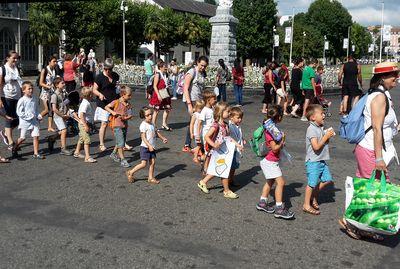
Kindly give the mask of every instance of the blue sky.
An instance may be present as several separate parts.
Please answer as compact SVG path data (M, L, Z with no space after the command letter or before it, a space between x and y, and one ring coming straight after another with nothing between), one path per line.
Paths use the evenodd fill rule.
M342 0L342 4L348 9L353 18L353 20L365 26L380 24L381 22L381 0ZM308 7L314 0L278 0L278 11L279 15L287 15L292 14L292 7L295 6L295 13L307 11ZM384 24L388 24L396 26L400 26L400 0L385 0L385 7Z

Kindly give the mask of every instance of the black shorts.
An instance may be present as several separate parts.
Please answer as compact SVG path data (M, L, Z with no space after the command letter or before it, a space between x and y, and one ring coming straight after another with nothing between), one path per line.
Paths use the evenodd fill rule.
M66 88L65 88L67 93L70 94L68 93L72 93L71 92L76 90L76 84L75 80L71 80L73 81L65 81Z
M6 119L5 122L5 127L8 128L14 128L18 126L19 125L19 121L17 113L16 114L18 100L1 97L1 100L3 104L5 112L6 115L13 118L13 120Z
M358 85L343 85L342 91L342 95L345 96L354 97L361 96L363 91L358 88Z
M295 104L297 105L301 105L304 101L304 97L300 88L301 87L291 86L291 93L293 97L294 101Z
M310 89L306 89L304 90L303 90L305 98L306 99L313 100L315 96L314 94L314 90Z

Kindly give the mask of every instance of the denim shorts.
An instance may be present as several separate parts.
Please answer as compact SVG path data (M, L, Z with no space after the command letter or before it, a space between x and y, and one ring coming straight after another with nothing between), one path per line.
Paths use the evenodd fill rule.
M308 185L312 188L316 187L320 182L328 182L333 181L332 176L330 172L328 164L324 161L319 161L315 162L307 161L305 165L306 167L306 171L307 175Z
M113 130L116 143L116 147L119 148L123 148L125 145L126 140L127 128L125 128L115 127L114 130Z
M235 151L232 162L231 169L238 169L240 166L240 154L236 151Z
M147 147L140 146L140 159L142 160L149 161L151 159L155 159L156 157L156 152L154 151L151 152Z

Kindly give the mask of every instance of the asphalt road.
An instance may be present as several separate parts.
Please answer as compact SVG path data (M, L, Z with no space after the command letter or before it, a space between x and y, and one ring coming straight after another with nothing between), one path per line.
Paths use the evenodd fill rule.
M46 156L46 160L31 160L32 148L30 143L23 146L22 158L0 166L0 268L312 268L398 268L400 261L398 254L399 236L394 236L381 243L352 240L340 230L336 220L343 214L344 200L344 179L355 174L355 162L352 154L353 146L336 137L331 143L331 156L330 167L336 182L335 187L321 194L321 216L306 215L301 210L306 182L304 165L305 147L305 130L309 124L290 118L285 118L281 125L288 135L287 148L295 158L294 165L283 169L287 182L285 193L286 204L296 213L296 219L291 221L279 220L265 213L258 212L255 208L265 181L256 158L248 147L236 178L242 185L236 191L241 198L229 201L222 196L219 178L210 182L216 186L209 195L202 194L195 184L200 178L200 168L193 164L189 155L181 151L187 124L187 116L181 101L175 101L170 120L173 132L164 134L170 139L168 144L159 146L156 165L156 175L161 181L161 185L153 186L145 182L146 172L142 171L137 175L141 180L129 185L125 176L125 169L118 166L105 154L97 154L98 136L94 136L91 151L98 160L97 164L89 165L75 159L54 154ZM260 112L261 96L245 97L243 132L248 138L262 119ZM129 162L138 163L138 146L140 142L138 128L140 121L137 117L130 124L128 135L130 144L136 146L136 152L128 154ZM327 126L338 127L338 97L333 97L333 116L325 121ZM132 101L137 115L138 109L145 104L144 93L135 93ZM399 168L391 167L394 182L399 182ZM107 145L110 149L113 145L112 136L108 133ZM68 138L68 144L74 148L77 138ZM393 95L395 101L400 97L400 89L395 89ZM0 146L1 155L9 154L5 147ZM44 141L40 146L45 154L47 145ZM48 132L42 129L43 140Z

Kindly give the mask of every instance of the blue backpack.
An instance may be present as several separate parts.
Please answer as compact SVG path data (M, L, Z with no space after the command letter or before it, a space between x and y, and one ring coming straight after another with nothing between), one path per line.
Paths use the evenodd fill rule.
M371 126L365 130L364 125L364 117L363 113L366 103L368 97L371 93L375 92L379 92L384 94L386 98L386 106L385 117L388 113L389 109L389 103L388 98L383 90L377 89L370 89L367 93L363 95L348 115L341 118L340 131L339 130L340 137L345 139L351 144L358 144L372 128Z

